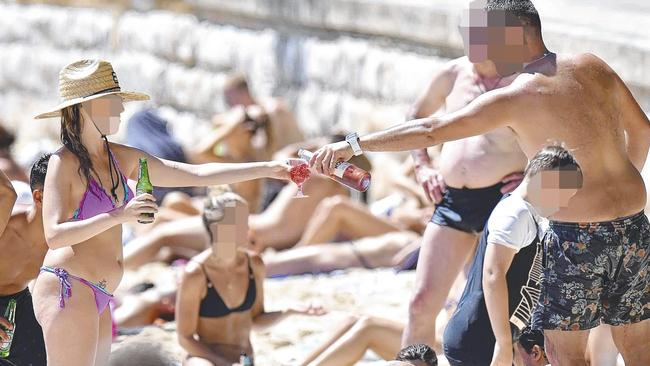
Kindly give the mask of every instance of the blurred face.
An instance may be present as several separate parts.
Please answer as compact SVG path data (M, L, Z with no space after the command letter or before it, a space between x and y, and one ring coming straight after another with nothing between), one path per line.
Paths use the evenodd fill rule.
M235 243L237 244L248 243L248 232L249 228L248 223L249 211L247 205L236 202L230 202L225 209L224 216L220 221L216 222L210 223L209 227L213 234L213 240L220 243Z
M471 62L478 63L488 60L493 61L501 77L521 71L526 60L526 46L523 27L521 21L515 16L504 11L495 10L488 12L484 11L485 1L478 0L470 2L470 7L464 10L461 18L460 29L466 54Z
M579 171L559 170L551 170L547 171L542 171L534 176L532 179L533 186L539 189L539 198L542 206L540 212L547 216L549 216L564 208L568 207L570 199L577 193L578 189L582 187L582 177Z
M115 95L110 95L95 99L82 103L82 108L85 112L94 122L97 128L104 135L110 135L118 132L121 120L120 119L120 115L124 110L122 97Z
M239 88L229 88L224 90L224 99L228 107L240 106L239 105L247 106L253 103L250 94L247 89Z

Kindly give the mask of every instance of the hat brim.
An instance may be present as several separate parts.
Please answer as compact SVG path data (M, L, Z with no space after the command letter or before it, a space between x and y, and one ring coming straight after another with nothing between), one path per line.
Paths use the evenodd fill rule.
M112 92L101 93L87 97L71 99L60 104L51 110L47 112L42 113L34 117L36 119L52 118L61 116L61 110L67 107L87 101L99 98L104 96L111 95L117 95L123 98L123 102L140 101L144 101L150 99L149 95L143 93L126 91L116 91Z

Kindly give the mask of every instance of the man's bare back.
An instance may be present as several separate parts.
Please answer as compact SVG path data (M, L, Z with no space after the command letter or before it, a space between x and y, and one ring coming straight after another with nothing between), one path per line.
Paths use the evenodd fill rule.
M5 230L0 237L0 269L0 294L13 294L25 289L28 283L37 276L48 248L44 238L42 220L33 216L37 214L40 215L39 210L25 211L11 217Z
M448 186L455 187L479 188L491 186L499 182L510 173L523 171L527 161L517 142L515 134L508 127L502 127L484 134L444 143L441 150L438 168ZM510 84L515 77L500 78L492 85L482 85L473 65L466 56L449 62L446 73L453 79L450 93L445 100L444 112L448 113L456 111L464 107L486 91L506 86Z
M646 191L639 171L642 167L648 147L648 121L621 80L603 61L592 55L585 54L571 57L558 57L556 73L552 75L534 74L521 74L501 98L510 98L508 110L509 124L518 135L520 145L529 158L552 140L562 141L570 149L583 169L584 179L583 187L570 202L569 207L558 212L553 218L560 221L581 222L605 221L638 213L644 209L646 201ZM626 150L626 129L632 138Z

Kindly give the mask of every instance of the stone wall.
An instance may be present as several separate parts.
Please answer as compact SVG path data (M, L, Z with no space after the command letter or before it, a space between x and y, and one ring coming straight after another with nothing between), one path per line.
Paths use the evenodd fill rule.
M64 64L83 57L101 57L113 61L123 88L144 91L153 96L150 104L161 106L183 141L189 144L195 142L212 114L224 110L221 91L225 76L234 69L248 73L254 92L259 96L282 95L293 105L302 127L309 135L323 134L336 126L366 132L400 121L433 72L449 59L463 54L456 26L463 2L451 0L309 0L188 0L183 2L185 13L155 9L157 1L121 1L126 8L102 8L98 6L80 7L55 5L0 3L0 113L10 126L18 130L22 149L42 137L55 137L59 128L54 121L34 121L29 118L37 112L57 103L57 73ZM650 110L650 38L642 24L650 24L650 12L571 5L568 0L547 0L538 5L543 18L545 36L551 49L572 52L592 51L607 60L629 84L646 110ZM127 116L142 105L127 107Z

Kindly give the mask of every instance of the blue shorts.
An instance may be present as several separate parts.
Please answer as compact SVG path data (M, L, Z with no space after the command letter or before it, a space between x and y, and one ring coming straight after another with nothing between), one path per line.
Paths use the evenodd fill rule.
M476 189L447 187L441 203L437 204L431 222L441 226L445 226L468 233L477 234L481 233L492 211L501 199L503 195L500 191L504 183L500 183L489 187Z

